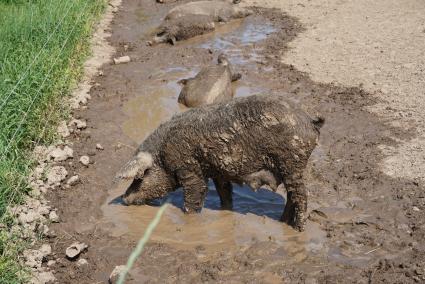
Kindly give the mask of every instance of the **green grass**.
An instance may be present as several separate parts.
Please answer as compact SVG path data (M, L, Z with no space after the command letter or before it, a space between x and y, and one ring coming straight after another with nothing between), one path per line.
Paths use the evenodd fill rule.
M14 221L6 215L6 206L19 202L27 190L26 177L33 166L29 154L35 145L51 142L54 138L54 129L59 118L66 116L67 108L63 103L71 87L75 84L82 72L82 64L88 53L88 40L92 32L93 25L105 7L107 0L0 0L0 221L8 226ZM17 262L17 255L25 244L7 233L7 229L0 227L0 283L22 283L25 279Z

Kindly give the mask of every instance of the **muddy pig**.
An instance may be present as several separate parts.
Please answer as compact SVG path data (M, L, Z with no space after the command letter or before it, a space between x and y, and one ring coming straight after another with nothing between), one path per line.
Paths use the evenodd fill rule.
M300 231L304 230L307 206L307 192L303 182L303 171L311 154L317 143L319 135L319 130L323 123L322 118L312 118L303 111L285 101L280 95L266 96L254 95L246 98L237 98L227 102L199 107L174 116L168 121L162 124L144 140L132 158L117 174L116 179L131 179L132 183L122 197L125 204L143 204L147 201L164 196L180 187L183 187L184 201L183 210L188 213L201 212L207 192L207 179L212 178L220 198L222 207L228 209L232 208L232 183L245 184L256 189L264 185L273 190L279 185L283 183L287 191L287 200L281 220Z
M148 45L153 45L159 43L170 43L174 44L178 41L185 40L200 35L214 31L216 26L215 22L226 22L234 18L241 18L251 14L251 11L244 8L240 8L227 2L217 1L201 1L197 2L190 2L176 7L170 10L163 22L158 28L158 30L155 36L152 40L148 41Z
M158 28L156 34L152 40L147 42L150 46L160 43L170 43L174 45L177 41L185 40L190 38L210 32L215 31L215 24L211 16L203 15L189 15L186 17L172 19L164 21Z
M230 63L224 54L220 54L218 57L218 64L202 68L200 72L193 78L180 80L179 82L184 85L178 98L178 102L188 107L195 107L208 104L226 101L233 97L233 89L231 83L241 78L241 73L234 73Z
M242 18L252 14L250 10L245 8L239 7L228 2L222 1L198 1L194 2L191 2L177 6L169 11L164 20L178 19L176 18L186 17L190 15L202 15L209 16L213 18L214 22L227 22L232 19Z

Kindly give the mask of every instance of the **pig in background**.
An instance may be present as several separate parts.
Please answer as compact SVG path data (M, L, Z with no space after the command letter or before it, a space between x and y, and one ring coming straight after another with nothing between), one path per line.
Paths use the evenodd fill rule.
M232 82L239 80L241 77L241 73L234 73L233 69L230 62L224 54L220 54L217 60L219 64L212 65L202 68L200 72L193 78L185 79L179 81L183 86L178 98L178 102L188 107L193 107L226 101L233 98L234 94L232 86Z

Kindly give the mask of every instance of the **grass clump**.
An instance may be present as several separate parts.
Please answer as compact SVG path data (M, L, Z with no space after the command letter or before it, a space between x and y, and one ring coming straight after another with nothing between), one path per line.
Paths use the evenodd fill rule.
M26 177L33 166L29 154L35 145L51 142L54 137L55 123L68 111L62 102L81 74L82 64L88 53L88 40L91 35L94 23L105 7L107 0L0 0L0 277L1 283L20 283L25 281L18 263L18 255L24 244L9 233L9 224L5 220L13 221L5 217L7 207L21 200L28 187Z

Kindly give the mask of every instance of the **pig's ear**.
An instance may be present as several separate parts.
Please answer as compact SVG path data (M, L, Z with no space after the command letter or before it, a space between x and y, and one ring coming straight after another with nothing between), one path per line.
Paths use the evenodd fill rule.
M139 152L139 153L126 163L116 175L115 177L115 181L118 181L120 179L126 179L141 178L146 170L152 167L153 163L153 159L151 154L146 152Z

